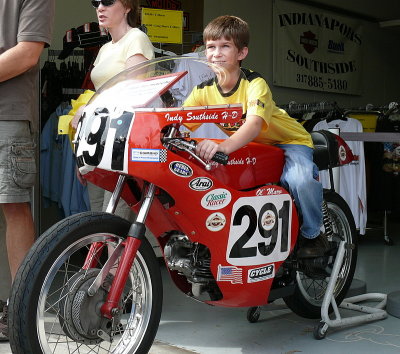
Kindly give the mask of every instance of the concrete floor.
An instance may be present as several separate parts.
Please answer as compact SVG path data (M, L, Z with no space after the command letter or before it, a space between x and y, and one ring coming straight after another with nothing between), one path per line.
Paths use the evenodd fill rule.
M150 353L154 354L175 353L230 354L285 353L330 353L400 353L400 319L389 315L387 319L363 325L341 329L330 329L325 339L319 341L314 339L312 330L319 321L304 319L294 314L279 301L271 305L268 311L262 311L259 322L252 324L246 320L246 309L215 308L196 302L179 292L172 284L164 271L164 305L161 323L157 334L156 341ZM389 293L400 290L400 273L398 269L400 250L400 221L392 221L389 225L389 234L395 243L393 247L383 243L383 229L369 229L366 236L361 236L359 248L359 258L355 277L366 282L368 292ZM1 343L0 354L11 354L8 343ZM357 313L345 311L344 316Z

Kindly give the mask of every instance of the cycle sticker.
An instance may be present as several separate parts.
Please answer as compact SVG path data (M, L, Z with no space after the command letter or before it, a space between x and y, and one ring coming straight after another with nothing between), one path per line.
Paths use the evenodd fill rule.
M274 268L274 264L270 264L265 266L253 269L248 270L248 283L252 283L262 281L269 279L274 278L275 274Z

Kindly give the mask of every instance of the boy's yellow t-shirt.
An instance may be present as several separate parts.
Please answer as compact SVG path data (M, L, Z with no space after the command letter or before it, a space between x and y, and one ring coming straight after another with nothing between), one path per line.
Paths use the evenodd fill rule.
M265 80L257 73L246 69L242 69L242 73L235 87L229 93L223 93L220 88L216 79L212 79L201 84L195 87L189 96L185 101L184 106L200 106L241 103L243 106L243 115L242 120L234 125L222 124L217 124L226 134L231 135L243 124L247 115L257 115L263 119L264 123L259 134L253 141L266 144L298 144L313 147L311 136L304 128L301 124L287 114L287 112L277 107L273 100L271 91ZM202 123L191 123L184 125L191 130L196 130Z

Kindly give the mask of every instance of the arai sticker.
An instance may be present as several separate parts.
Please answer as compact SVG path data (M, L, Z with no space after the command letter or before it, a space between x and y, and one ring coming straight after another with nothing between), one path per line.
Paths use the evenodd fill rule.
M212 188L213 184L213 182L210 178L206 177L198 177L193 179L189 182L189 186L192 190L197 191L206 191Z

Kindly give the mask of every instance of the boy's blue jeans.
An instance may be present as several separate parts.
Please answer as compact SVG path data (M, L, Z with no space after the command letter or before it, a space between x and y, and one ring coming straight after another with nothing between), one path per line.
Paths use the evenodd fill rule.
M316 180L318 173L317 167L313 161L313 149L304 145L290 144L278 144L277 146L284 150L285 158L285 163L283 173L281 177L281 182L286 189L287 187L294 198L297 207L302 216L303 220L300 230L302 236L311 239L317 237L320 233L322 222L322 211L323 189L322 184Z

